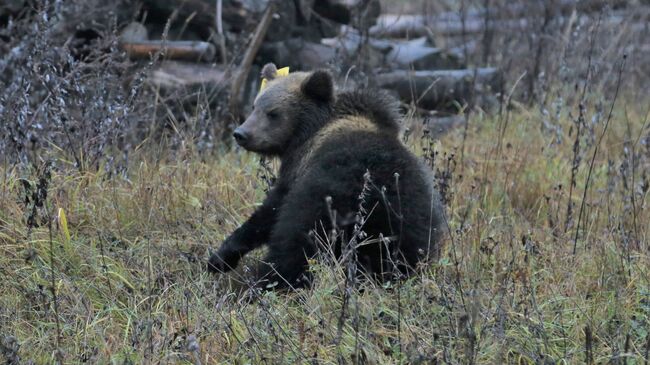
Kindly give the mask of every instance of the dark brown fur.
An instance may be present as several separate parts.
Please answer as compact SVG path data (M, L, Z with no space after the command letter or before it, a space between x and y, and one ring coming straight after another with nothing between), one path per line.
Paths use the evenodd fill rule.
M310 73L293 73L286 77L268 78L268 86L256 97L254 112L236 131L236 139L244 148L261 154L279 156L282 162L278 180L263 203L244 224L233 233L210 259L209 268L214 271L227 271L235 267L242 256L263 244L269 245L269 251L258 271L263 282L272 287L296 287L309 282L307 259L316 257L321 247L314 241L312 231L321 234L335 227L339 230L338 239L329 247L337 256L350 242L359 244L362 239L355 228L362 221L362 229L370 241L354 247L362 270L379 277L396 270L407 272L420 261L439 256L442 214L430 171L399 140L399 118L395 101L384 93L370 90L344 92L335 96L331 76L325 70ZM266 72L274 70L276 66L265 66ZM382 243L379 237L392 238Z

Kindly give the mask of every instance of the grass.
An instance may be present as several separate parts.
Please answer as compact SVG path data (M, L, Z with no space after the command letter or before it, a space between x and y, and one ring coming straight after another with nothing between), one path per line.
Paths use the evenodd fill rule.
M131 156L128 177L107 178L104 173L80 172L61 156L55 159L44 205L36 208L36 227L25 224L35 201L25 202L25 185L35 186L40 173L3 165L0 180L0 351L8 359L17 357L37 363L192 363L196 364L355 363L383 364L396 363L605 363L648 364L650 318L648 174L650 165L646 111L621 99L595 160L579 234L576 255L572 254L576 222L596 136L603 130L602 121L579 137L584 154L576 174L576 186L569 202L575 123L566 110L553 123L564 132L561 140L541 127L544 116L535 109L515 107L508 116L472 114L464 143L462 127L435 142L414 131L407 142L416 153L430 159L449 187L448 217L450 232L442 258L407 280L380 287L368 282L345 287L345 268L338 264L315 264L315 287L288 294L270 292L259 295L242 292L237 275L213 277L202 269L210 247L214 248L250 214L263 197L266 186L257 157L237 150L206 158L190 150L161 153L143 149ZM57 212L60 207L67 216L68 238ZM573 204L573 216L567 217L567 204Z

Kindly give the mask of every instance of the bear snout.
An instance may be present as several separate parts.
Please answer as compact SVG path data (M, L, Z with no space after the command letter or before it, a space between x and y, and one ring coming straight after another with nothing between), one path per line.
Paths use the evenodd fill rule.
M245 147L247 142L249 139L249 133L240 127L239 127L237 128L236 128L233 134L233 136L238 144L243 147Z

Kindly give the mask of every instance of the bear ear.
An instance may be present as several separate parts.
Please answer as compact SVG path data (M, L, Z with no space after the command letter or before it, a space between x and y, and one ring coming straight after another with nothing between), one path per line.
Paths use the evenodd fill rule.
M262 78L269 80L269 81L275 79L276 76L278 71L276 65L273 63L267 63L262 69L261 74Z
M323 102L331 102L334 98L334 90L332 77L329 72L322 70L316 70L307 79L303 81L301 88L302 92L307 96L315 100Z

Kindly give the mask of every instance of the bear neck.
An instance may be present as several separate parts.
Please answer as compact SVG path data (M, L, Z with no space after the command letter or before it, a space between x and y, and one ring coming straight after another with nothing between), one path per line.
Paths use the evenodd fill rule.
M296 126L290 142L284 150L279 156L281 162L280 175L280 179L285 180L292 180L296 167L300 162L304 155L308 153L310 142L322 128L331 123L334 118L333 109L331 106L319 106L312 108L308 108L299 113L295 121Z

